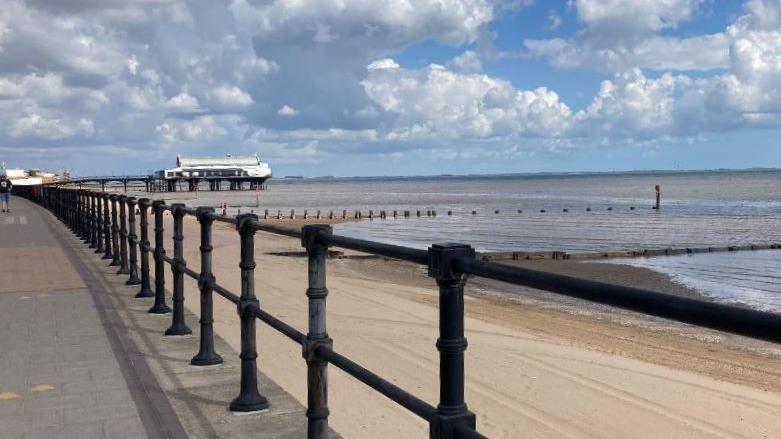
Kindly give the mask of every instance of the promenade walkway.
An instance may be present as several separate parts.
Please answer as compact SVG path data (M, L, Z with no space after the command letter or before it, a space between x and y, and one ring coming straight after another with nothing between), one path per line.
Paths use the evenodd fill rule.
M171 317L146 314L150 301L133 298L137 288L124 286L125 276L115 276L115 267L110 267L45 210L17 197L13 202L13 213L0 215L0 394L0 438L108 438L253 437L295 438L306 436L305 408L261 374L262 390L272 403L271 411L259 415L235 416L227 412L227 404L239 389L239 360L225 342L218 338L215 342L226 360L224 365L198 368L189 365L189 360L198 349L197 325L193 324L194 336L171 338L161 336ZM197 322L196 316L187 315L188 321Z

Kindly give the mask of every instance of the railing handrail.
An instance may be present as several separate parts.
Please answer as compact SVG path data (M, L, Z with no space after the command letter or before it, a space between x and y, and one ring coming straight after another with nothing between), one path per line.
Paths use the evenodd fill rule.
M455 259L456 268L465 273L481 277L533 288L580 299L676 321L728 332L748 337L777 343L781 343L781 315L767 312L648 290L606 283L520 267L465 258Z
M142 284L142 292L136 297L150 297L148 254L151 248L143 239L148 236L147 208L151 205L155 218L155 304L149 313L164 313L170 311L165 302L163 264L169 264L173 271L173 323L165 335L181 335L191 333L184 321L183 276L197 280L201 293L201 351L190 363L196 365L219 364L223 360L213 351L211 293L215 292L238 306L241 323L242 345L241 392L231 404L231 410L248 411L269 407L265 397L259 394L256 373L254 320L258 319L302 346L308 369L309 408L307 412L310 437L321 438L327 435L326 364L330 363L429 422L432 438L485 438L475 428L475 415L468 411L464 402L464 369L463 354L465 349L463 296L466 277L470 275L543 290L588 301L771 342L781 343L781 315L697 299L479 260L470 246L459 244L436 244L425 250L332 234L331 226L315 225L298 228L261 221L252 213L233 218L215 214L212 208L188 208L183 204L166 205L164 201L111 196L84 189L77 190L57 187L41 195L41 201L100 253L100 242L104 242L105 258L113 259L112 264L121 266L119 274L130 274L129 285ZM435 407L335 351L325 331L325 260L328 247L338 247L407 261L428 266L429 276L434 277L440 289L440 320L440 336L436 344L440 352L440 404ZM262 309L254 295L254 235L258 231L298 238L307 251L309 262L309 333L305 334ZM241 240L242 295L237 295L217 283L211 272L211 224L215 221L232 224L239 230ZM201 224L201 272L188 268L183 253L183 218L187 215L194 216ZM174 220L174 257L166 256L163 240L163 214L170 210ZM140 206L142 242L135 235L135 205ZM136 245L142 251L142 279L136 277ZM126 227L126 204L129 209L129 233ZM131 245L128 263L127 245Z

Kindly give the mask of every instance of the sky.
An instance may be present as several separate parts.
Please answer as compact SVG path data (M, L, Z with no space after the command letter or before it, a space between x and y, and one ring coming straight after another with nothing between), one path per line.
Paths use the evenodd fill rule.
M12 167L36 167L82 175L137 174L174 166L176 156L257 154L271 165L275 176L419 175L528 172L781 167L781 0L161 0L2 0L0 11L0 159Z

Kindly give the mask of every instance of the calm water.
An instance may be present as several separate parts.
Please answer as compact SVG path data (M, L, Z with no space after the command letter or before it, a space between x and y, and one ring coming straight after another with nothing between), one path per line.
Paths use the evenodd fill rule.
M268 209L272 212L296 210L300 216L304 209L340 212L345 209L375 210L422 211L424 218L367 220L336 225L336 233L423 248L433 242L452 241L470 243L479 251L538 251L547 250L586 251L649 248L718 246L781 242L781 171L707 172L672 174L651 174L430 178L406 178L347 180L271 180L267 192L201 192L197 195L182 193L176 195L191 205L219 205L222 201L234 206L230 212ZM778 306L766 295L780 295L779 290L767 286L767 276L779 276L781 251L719 255L700 255L678 258L637 259L633 262L664 272L721 300L740 300L761 307ZM662 186L662 211L652 210L655 183ZM436 218L425 218L425 210L437 210Z
M729 303L740 302L761 310L781 313L781 251L774 250L751 252L698 254L666 257L622 259L613 260L613 262L648 268L670 275L673 280L696 290L719 301Z
M190 204L219 205L222 201L234 206L243 206L243 211L268 209L274 213L279 209L286 213L295 208L300 216L304 209L340 212L344 209L361 209L366 216L369 209L391 211L422 210L424 218L378 220L347 223L336 227L340 233L419 247L438 241L457 241L470 243L479 251L544 250L591 251L674 246L705 246L781 242L781 171L771 172L735 172L650 175L550 176L344 180L271 180L269 190L258 193L260 207L256 207L256 194L252 192L199 192L197 201L190 193L177 194ZM662 208L659 212L652 210L655 184L662 184ZM437 210L437 218L425 218L425 210ZM448 210L453 210L453 216L446 216Z

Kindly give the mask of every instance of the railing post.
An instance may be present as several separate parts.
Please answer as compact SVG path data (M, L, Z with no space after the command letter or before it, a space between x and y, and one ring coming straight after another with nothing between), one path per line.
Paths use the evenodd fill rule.
M88 211L89 219L88 223L89 225L89 231L88 236L89 240L89 244L88 248L93 248L93 249L97 247L97 232L96 223L97 225L96 207L94 193L91 191L87 191L86 195L88 199L89 213Z
M139 285L141 281L138 276L138 241L136 233L136 213L137 199L134 197L127 197L126 201L127 203L129 228L128 235L129 259L129 278L126 282L126 285Z
M77 201L74 194L74 191L67 191L63 190L64 214L68 225L71 230L75 233L76 231L74 211L77 206L76 205Z
M89 243L90 239L89 222L89 200L86 189L80 190L81 208L81 240L86 243Z
M127 237L128 247L130 254L129 265L129 274L128 279L125 285L140 285L142 280L138 278L138 235L136 235L136 206L139 204L135 197L127 197L128 223L128 233Z
M120 267L117 273L118 275L129 274L128 259L128 246L127 240L128 236L127 225L127 216L126 209L127 195L121 195L118 197L119 207L119 217L120 221L119 224L120 228L119 232L120 254Z
M102 206L103 198L101 193L95 193L96 219L96 233L95 231L96 248L95 253L100 254L104 253L104 245L103 222L103 213Z
M224 360L215 352L213 334L213 284L215 280L212 270L212 229L214 209L207 207L199 207L195 212L200 225L201 243L200 247L201 257L201 270L198 282L200 293L200 350L191 360L191 364L197 366L203 366L221 364Z
M109 200L110 202L109 194L103 192L102 196L103 202L103 229L104 249L104 254L102 259L109 260L113 258L112 253L112 248L111 243L112 239L111 224L110 212L109 207Z
M67 224L64 207L64 189L58 187L55 194L56 199L55 202L56 202L58 218L62 221Z
M77 237L81 238L81 211L82 207L81 202L81 190L77 189L72 195L72 199L73 205L72 209L73 211L73 229Z
M112 224L111 228L112 236L112 249L113 247L112 260L109 266L120 266L119 232L118 213L117 208L117 204L118 196L115 194L110 195L111 207L111 216Z
M192 330L186 325L184 313L184 269L186 265L183 252L183 219L186 212L185 204L177 203L171 206L171 210L174 223L174 232L173 236L174 246L174 257L171 266L173 277L173 295L172 299L173 303L172 324L165 332L165 336L181 336L191 334Z
M141 198L138 202L140 213L140 240L139 245L141 264L141 290L136 294L135 298L142 298L153 297L154 295L150 288L149 257L150 243L148 233L148 209L151 201L147 198Z
M76 198L77 202L76 205L77 209L76 214L76 227L77 235L83 242L85 237L84 216L84 201L83 190L79 189L76 194Z
M155 249L153 254L155 263L155 302L148 312L152 314L165 314L171 312L171 308L167 306L165 296L165 262L163 258L166 254L164 246L164 220L163 216L165 202L160 200L154 200L152 206L155 216Z
M328 336L326 328L326 300L328 293L326 286L326 260L328 245L318 241L318 236L328 236L332 234L332 228L327 225L307 225L302 228L302 246L306 249L308 256L308 288L306 292L308 299L308 314L309 318L307 338L303 348L303 355L307 363L307 375L308 405L306 413L308 420L308 429L307 438L312 439L322 439L328 437L328 394L327 361L320 359L316 354L316 348L323 345L332 346L332 341Z
M91 244L90 248L97 249L98 245L98 207L96 193L90 190L89 194L91 201Z
M64 189L58 187L54 195L55 197L55 203L57 210L57 215L59 219L67 225L64 207Z
M236 216L236 225L240 234L241 260L239 265L241 270L241 294L238 312L241 319L241 378L240 393L230 404L229 409L234 412L252 412L266 410L269 406L267 399L259 393L258 384L256 359L257 361L256 341L255 316L251 309L259 306L259 302L255 295L254 288L254 270L256 266L254 258L254 228L250 226L250 222L256 221L258 217L253 214L245 214Z
M476 425L475 415L467 410L464 395L465 380L464 369L464 353L468 343L464 335L464 287L466 280L465 274L456 270L453 263L456 258L476 256L474 250L470 245L448 243L434 245L429 248L428 275L436 279L439 290L439 323L440 335L436 344L440 354L440 401L437 407L437 416L430 422L430 438L453 438L455 425L462 424L474 429Z

